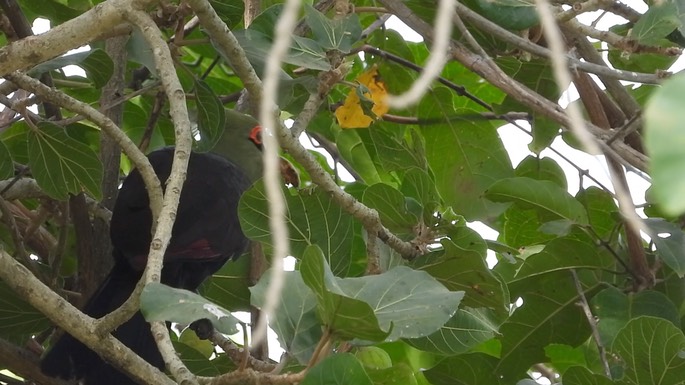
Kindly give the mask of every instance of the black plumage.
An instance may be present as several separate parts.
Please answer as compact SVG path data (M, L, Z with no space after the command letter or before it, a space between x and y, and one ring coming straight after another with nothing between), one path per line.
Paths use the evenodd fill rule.
M162 276L162 284L195 291L203 281L217 271L228 259L234 259L244 252L248 242L240 229L237 208L240 197L250 184L250 180L238 166L218 155L193 153L190 157L187 177L182 192L170 243L165 255ZM124 181L114 208L110 231L115 265L110 274L83 309L86 314L98 318L119 307L130 295L144 270L151 240L151 214L147 192L139 173L135 169ZM135 384L133 380L105 362L95 353L70 335L64 334L43 358L41 366L44 373L54 377L83 379L86 384ZM164 364L155 344L148 324L138 311L132 318L114 331L114 336L154 366L163 369ZM163 185L170 175L173 153L173 147L151 152L149 160Z

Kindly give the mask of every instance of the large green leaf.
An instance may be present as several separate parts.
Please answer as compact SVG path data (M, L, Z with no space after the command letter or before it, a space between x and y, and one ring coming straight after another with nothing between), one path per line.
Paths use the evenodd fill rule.
M40 122L37 130L31 129L28 136L29 165L35 178L43 190L52 197L62 200L66 199L69 194L78 194L85 190L98 200L101 196L102 166L95 152L88 146L73 139L67 135L61 127L49 122Z
M662 205L664 210L667 214L676 216L685 212L685 200L681 198L685 195L685 178L681 178L685 171L685 130L682 130L682 123L685 119L685 110L682 106L684 100L682 91L685 87L685 74L679 74L665 81L660 89L654 92L647 105L644 112L645 124L645 144L647 152L650 157L650 173L656 202Z
M283 60L286 63L311 69L325 71L330 69L330 64L327 59L324 50L314 41L299 37L293 40L290 50ZM261 32L253 29L242 30L234 31L234 35L244 50L250 62L261 67L268 61L271 48L273 43L269 37Z
M322 328L316 314L317 303L315 294L307 287L298 271L284 272L285 276L284 288L280 291L279 305L269 324L276 333L283 348L301 364L306 364L310 359L322 335ZM270 271L267 271L256 285L250 288L252 295L252 304L260 308L264 305L271 277Z
M339 282L326 264L321 250L315 245L308 247L305 251L301 267L302 280L316 294L319 316L326 327L339 338L348 339L358 338L373 341L382 341L389 335L392 325L381 328L375 312L368 303L347 295L339 285Z
M507 384L510 382L503 382L497 374L495 370L498 360L497 358L481 353L470 353L449 357L443 360L434 367L426 371L425 375L432 385L464 385L485 384L492 385Z
M534 209L543 214L551 215L556 218L565 219L581 225L587 225L589 221L584 206L558 185L549 181L539 180L523 177L514 177L500 180L491 185L485 193L487 198L497 202L513 202L519 205L523 208Z
M577 346L586 340L590 333L589 323L578 304L578 294L570 272L562 271L529 279L525 284L521 283L511 286L512 296L520 296L523 300L523 305L515 310L511 317L500 327L502 348L501 353L501 361L498 366L499 374L509 380L516 379L533 364L546 361L544 348L551 343L558 343ZM588 297L601 283L594 274L582 274L578 271L582 284L583 292Z
M188 324L201 319L209 319L214 327L219 331L226 334L234 334L238 332L237 324L241 322L228 311L212 303L199 295L189 291L170 287L162 284L153 282L146 285L141 295L141 311L148 322L157 321L168 321L177 323Z
M346 353L334 354L328 357L309 370L300 385L373 385L371 380L364 370L363 366L352 354Z
M663 1L663 2L652 4L648 10L640 18L633 26L630 36L636 39L642 44L653 45L681 26L681 22L679 18L675 1Z
M609 236L614 233L616 228L620 223L619 211L612 195L608 192L594 186L591 186L586 189L579 191L576 198L586 209L590 226L599 237L606 241L610 241Z
M657 218L649 218L644 221L648 228L648 233L655 245L657 256L667 265L682 278L685 274L685 235L680 227L673 223Z
M535 245L545 243L557 236L544 233L539 230L542 224L538 213L534 210L526 210L516 205L512 205L503 214L503 223L499 238L503 242L512 247L519 248L519 247Z
M532 27L538 23L538 17L534 1L530 0L478 0L477 3L481 10L484 16L501 26L507 29L520 30Z
M454 211L470 221L491 219L497 216L506 208L505 204L495 203L483 197L485 190L496 181L513 176L510 160L499 138L496 130L487 122L450 121L443 124L438 124L422 127L422 131L426 142L426 157L435 176L436 186L445 204L452 207ZM437 87L430 96L423 99L420 106L421 114L427 116L445 116L452 114L453 106L444 104L451 100L451 95L443 87Z
M204 282L200 290L200 292L203 296L217 304L232 311L250 311L250 282L249 278L250 264L250 256L244 256L232 262L227 263L209 279Z
M39 333L50 325L50 321L41 313L17 296L15 292L7 286L4 282L0 281L0 337L11 342L19 344L25 344L31 336Z
M685 349L685 337L681 330L668 321L657 318L642 316L632 320L618 333L611 348L612 353L617 355L623 360L624 368L624 376L621 383L635 385L671 385L682 384L685 377L685 359L682 354Z
M422 338L406 340L409 344L419 349L446 355L453 355L465 353L475 346L494 337L498 329L498 324L493 321L491 314L486 309L474 309L468 308L464 310L459 309L455 315L444 325L436 332L428 336Z
M12 157L9 150L3 141L0 141L0 181L11 177L14 175L14 167Z
M415 270L402 266L398 266L380 275L355 278L347 278L339 280L340 287L346 294L364 301L370 304L378 318L379 324L387 330L392 327L391 334L386 340L390 341L400 338L415 338L428 335L436 331L448 321L457 310L464 293L450 291L425 272Z
M382 222L391 231L405 235L413 235L415 226L419 223L419 218L413 213L408 210L405 198L403 194L394 188L386 184L379 183L368 187L364 192L362 202L378 211Z
M464 240L456 239L452 240L446 239L440 240L445 251L432 253L418 259L413 263L413 267L427 272L450 290L458 290L466 292L463 304L474 308L483 307L490 308L501 313L505 312L505 307L508 303L509 299L504 286L492 273L485 262L485 253L484 242L480 250L472 245L472 238L479 236L472 230L467 228L459 229L459 233L464 233Z
M515 175L518 177L525 177L537 180L545 180L553 182L565 190L567 189L567 181L563 170L556 161L550 158L542 158L535 156L526 156L518 165L515 170Z
M639 316L649 316L658 317L670 321L675 327L680 327L680 319L675 305L662 293L655 291L644 291L637 293L626 294L614 287L610 287L597 294L591 301L593 313L599 319L598 330L604 346L611 346L618 332L631 320Z
M315 39L322 47L328 50L336 49L345 53L349 52L354 44L358 42L362 32L358 16L354 12L342 18L329 19L315 8L310 5L305 5L305 13L307 23L311 29Z
M307 246L315 244L322 248L329 264L336 275L345 276L350 270L351 251L353 236L353 218L342 210L325 192L313 188L299 191L295 196L286 190L284 193L288 209L287 217L291 252L297 258L301 258ZM263 183L259 182L242 196L239 208L242 231L250 238L270 246L272 241L269 227L268 204Z
M197 122L201 137L201 141L197 142L199 151L206 151L214 147L216 142L224 132L223 131L226 124L226 119L224 107L220 100L209 86L202 79L195 79L195 85L197 113Z
M611 385L615 384L612 380L608 378L601 375L590 372L587 368L579 366L569 368L564 374L563 377L563 383L566 385Z
M614 261L610 256L600 252L600 250L590 237L581 232L564 237L553 239L540 252L530 255L522 264L519 268L514 277L509 283L527 279L539 275L547 274L557 271L565 271L569 269L579 269L583 268L596 269L612 268Z
M30 72L33 76L37 76L45 72L63 68L69 65L77 65L84 69L88 80L92 81L95 88L102 88L112 75L114 65L111 59L106 52L100 49L94 49L88 51L71 54L59 57L49 61L40 64L34 67Z

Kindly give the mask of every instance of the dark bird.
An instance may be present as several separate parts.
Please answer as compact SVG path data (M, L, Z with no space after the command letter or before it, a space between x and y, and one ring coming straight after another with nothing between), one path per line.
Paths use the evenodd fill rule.
M228 260L238 258L247 247L248 241L240 229L237 208L241 195L262 173L261 146L256 119L227 109L227 124L224 132L210 153L192 153L189 160L187 178L184 183L169 246L165 254L161 280L166 285L195 291L203 281L222 267ZM93 318L99 318L118 308L131 295L145 268L151 239L152 218L147 191L139 172L135 169L126 178L119 192L112 215L110 233L115 263L111 272L82 310ZM107 363L95 353L69 334L64 334L43 358L41 368L46 375L67 379L78 379L89 385L127 385L136 383L126 375ZM149 324L138 311L132 318L112 332L113 336L157 368L164 370L164 363L152 336ZM165 148L150 153L148 158L163 186L170 175L174 148Z

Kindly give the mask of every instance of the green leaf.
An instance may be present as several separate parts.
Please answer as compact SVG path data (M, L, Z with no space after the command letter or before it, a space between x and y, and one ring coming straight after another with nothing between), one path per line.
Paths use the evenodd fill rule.
M483 194L490 185L498 180L514 176L509 158L494 127L488 122L473 122L459 121L422 127L422 132L425 138L426 156L429 164L435 176L436 186L445 204L452 207L454 211L470 221L491 219L503 212L507 205L496 203L483 198ZM438 86L429 97L424 97L419 109L421 114L425 116L449 115L453 110L452 105L445 105L446 101L451 101L451 93Z
M349 52L354 44L358 41L362 32L360 23L357 15L352 13L342 18L333 20L328 18L308 3L305 7L305 15L307 23L311 29L316 40L324 49L336 49L345 53Z
M516 177L525 177L537 180L545 180L553 182L565 190L567 190L567 181L563 170L556 161L550 158L541 158L534 156L528 156L521 161L515 170Z
M301 37L294 40L288 54L282 59L286 63L315 70L326 71L331 69L330 64L323 49L314 41ZM270 37L259 31L252 29L234 31L234 35L245 52L251 63L262 68L268 60L271 48L273 43Z
M49 122L39 122L37 130L30 130L28 136L29 164L33 174L41 188L48 194L56 199L65 200L69 194L78 194L85 190L96 199L101 199L102 166L95 152L88 146L73 139L67 135L61 127Z
M649 316L658 317L670 321L675 327L680 327L680 319L675 305L662 293L655 291L644 291L634 294L625 294L617 288L610 287L597 294L591 301L591 307L594 315L598 317L598 330L604 346L611 346L618 332L631 320L640 316Z
M645 146L650 158L650 173L656 202L662 205L665 212L670 215L676 216L685 212L685 200L681 198L685 195L685 178L681 178L685 171L685 132L682 128L682 123L685 119L685 110L682 105L684 99L682 90L685 89L685 74L679 74L665 81L660 89L654 92L645 109Z
M358 338L373 341L382 341L389 335L392 326L381 329L379 322L374 311L368 303L348 296L339 286L339 282L330 270L324 259L323 252L314 244L308 247L305 251L300 269L305 284L316 294L319 316L326 327L330 329L338 338L349 339Z
M535 2L531 0L478 0L477 3L481 10L484 16L501 26L507 29L516 30L526 29L538 24L538 16L535 7Z
M368 206L377 210L380 216L382 223L390 230L399 234L410 235L414 235L414 227L418 224L419 220L414 214L408 211L404 195L400 192L387 184L379 183L368 187L364 192L362 202Z
M371 369L367 367L365 369L367 373L373 382L374 385L418 385L416 377L412 369L408 365L401 363L385 369Z
M39 333L50 326L50 322L45 316L22 299L2 281L0 281L0 337L11 342L18 344L25 344L28 338Z
M435 252L417 259L413 264L414 267L427 272L449 289L455 291L460 290L466 293L463 304L474 308L483 307L493 309L501 313L505 313L505 307L509 301L504 285L492 274L485 261L485 251L484 247L479 250L472 245L469 238L479 236L473 230L466 228L458 230L464 233L464 240L456 239L450 240L446 239L440 240L445 252Z
M331 355L320 362L308 371L305 377L299 385L373 385L371 380L364 370L363 365L351 354L345 353Z
M520 177L499 180L491 185L485 193L486 197L496 202L513 202L527 209L534 209L540 213L545 214L549 214L556 218L567 219L581 225L588 225L588 219L587 214L583 205L555 183L548 181L535 180L530 178Z
M360 176L365 183L369 185L382 182L382 178L379 171L376 166L369 148L367 148L367 142L363 141L360 136L359 130L354 130L348 129L340 132L336 139L336 144L342 157L347 160L354 169Z
M195 88L197 99L197 122L201 137L201 141L196 143L199 151L208 151L213 147L224 132L224 128L226 124L226 119L224 107L220 100L209 86L203 80L195 78Z
M583 233L578 233L550 240L543 250L528 257L523 263L516 273L515 277L509 283L530 278L539 275L548 274L552 272L584 268L597 269L610 268L614 263L613 259L605 254L600 253L598 247L591 238Z
M225 308L235 311L250 311L250 282L249 278L250 264L250 258L246 255L230 263L226 263L223 267L202 284L200 292L203 296L215 303Z
M618 334L611 348L612 353L623 359L625 370L622 384L644 385L649 384L661 385L682 384L685 377L685 360L682 353L685 348L685 337L682 331L670 322L662 319L642 316L631 320Z
M579 366L575 366L570 368L564 373L563 378L563 385L614 385L615 383L610 379L601 375L590 372L587 368Z
M577 291L570 273L563 271L535 277L524 283L509 285L513 296L523 297L523 303L500 328L502 346L500 363L497 370L509 380L516 379L533 364L546 361L544 348L551 343L558 343L577 346L586 340L590 333L587 320L577 303L579 299ZM578 274L582 284L584 294L589 297L591 292L600 284L593 274L579 271Z
M285 272L285 279L284 288L280 291L279 306L269 323L270 327L275 331L282 347L300 363L304 365L308 363L322 335L322 328L316 314L316 295L307 287L298 271ZM249 288L252 295L252 304L260 309L264 305L271 278L270 271L266 271L255 286Z
M8 179L14 175L14 166L12 157L9 150L3 141L0 140L0 180Z
M652 4L646 13L644 13L633 27L630 36L636 39L642 44L649 45L653 45L681 26L681 22L679 18L675 2L671 1L663 1L663 2Z
M611 241L607 239L614 231L619 224L617 213L619 210L611 194L595 186L591 186L586 189L579 191L575 198L587 209L589 223L597 235L602 239L606 241Z
M287 218L291 251L295 257L301 258L307 246L315 244L322 248L329 264L336 275L346 276L350 271L353 234L353 218L345 212L339 205L332 201L328 194L316 188L299 190L296 196L287 191L284 192L288 210ZM271 232L269 228L268 205L263 182L258 182L242 196L239 208L239 213L242 231L250 238L261 242L270 247L272 243Z
M62 68L71 65L77 65L84 69L88 80L92 81L95 88L101 88L107 83L113 72L113 62L106 52L100 49L94 49L86 52L80 52L59 57L46 62L41 63L33 68L28 72L33 76L37 76L43 73Z
M566 370L570 367L577 365L587 366L585 356L583 352L580 348L574 348L570 346L562 344L551 344L545 347L545 353L547 357L549 357L551 364L558 373L563 375Z
M538 230L542 224L540 220L539 216L535 210L525 210L516 205L513 205L504 212L503 216L504 220L502 229L499 239L510 246L517 248L545 243L550 240L556 237L553 235L544 233Z
M404 266L399 266L379 275L339 279L340 288L349 296L365 301L371 306L378 319L379 324L386 330L392 329L387 341L391 341L400 338L415 338L430 335L444 325L454 314L464 296L463 292L450 291L425 272L414 270Z
M177 323L188 324L201 319L209 319L214 327L219 331L225 334L234 334L238 332L237 324L241 322L228 311L212 303L199 295L189 291L170 287L162 284L153 282L146 285L141 295L141 311L147 321L168 321Z
M475 346L494 337L498 329L498 324L493 321L491 316L486 309L474 309L468 308L464 310L460 308L455 315L444 325L436 332L428 336L416 339L407 340L408 343L418 349L445 355L453 355L465 353Z
M468 385L481 384L496 385L508 383L501 381L495 370L498 360L497 358L481 353L470 353L449 357L443 360L434 367L425 372L426 378L434 385Z
M657 218L648 218L643 221L648 228L648 234L656 247L656 253L659 258L682 278L685 274L685 235L680 227L673 223Z
M188 346L194 349L208 359L214 354L214 346L212 342L206 339L202 340L197 335L191 328L185 328L179 337L179 342Z

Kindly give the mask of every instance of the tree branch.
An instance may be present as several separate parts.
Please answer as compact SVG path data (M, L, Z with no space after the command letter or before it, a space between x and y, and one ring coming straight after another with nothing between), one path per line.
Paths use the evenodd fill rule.
M97 333L96 320L82 313L67 301L55 293L3 250L0 249L0 278L22 298L63 329L67 331L94 351L101 355L111 358L110 362L119 369L131 374L136 379L145 383L176 385L167 376L138 356L110 334L102 335Z

